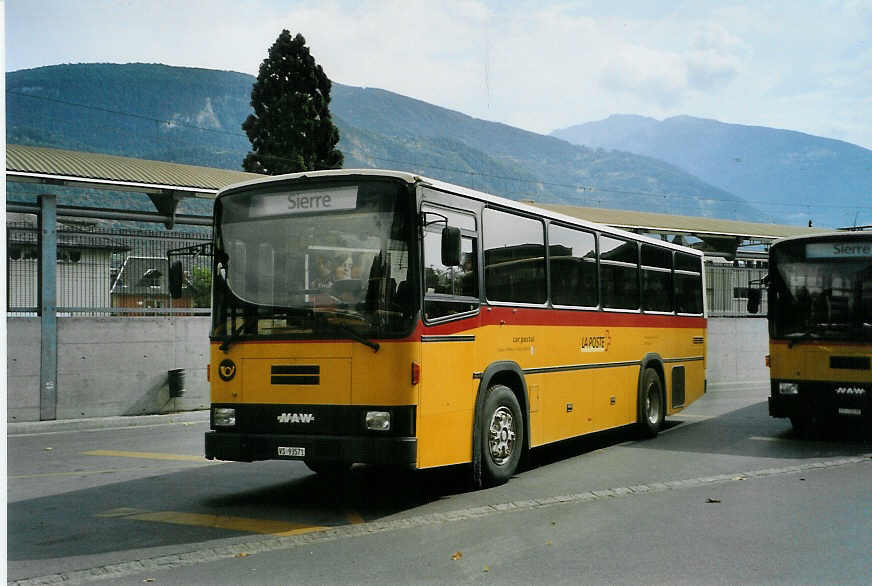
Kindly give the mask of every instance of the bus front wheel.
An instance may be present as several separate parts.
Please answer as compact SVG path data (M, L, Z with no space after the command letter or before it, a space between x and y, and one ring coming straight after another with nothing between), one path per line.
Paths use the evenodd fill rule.
M516 396L508 386L496 385L489 389L485 399L481 429L482 474L485 486L492 486L504 483L510 479L517 469L524 443L524 426L520 406Z
M665 416L665 404L662 383L658 373L652 368L646 368L643 373L640 382L638 402L638 415L637 426L641 435L647 438L655 437L662 426Z

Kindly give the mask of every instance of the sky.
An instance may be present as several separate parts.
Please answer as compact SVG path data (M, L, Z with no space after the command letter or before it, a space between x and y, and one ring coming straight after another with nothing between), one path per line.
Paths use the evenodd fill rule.
M477 117L543 133L620 114L636 114L660 119L684 114L734 123L788 129L872 147L872 0L709 1L588 0L584 1L434 0L307 0L5 0L5 64L8 71L65 63L143 62L236 71L254 74L282 29L303 34L313 56L335 83L385 89Z

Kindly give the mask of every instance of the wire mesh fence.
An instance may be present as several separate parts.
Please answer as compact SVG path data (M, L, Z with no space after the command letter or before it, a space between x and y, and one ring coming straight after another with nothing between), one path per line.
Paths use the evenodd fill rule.
M759 310L756 314L748 313L747 306L749 289L761 287L760 283L762 278L768 273L768 269L756 267L706 264L706 273L708 314L712 317L765 317L767 312L767 299L766 288L762 289L762 298Z
M207 315L210 311L211 255L207 252L211 236L210 230L191 232L112 228L100 226L57 225L57 310L59 315L121 316L164 315ZM7 316L36 316L39 294L39 227L33 223L9 223L7 227ZM757 287L767 272L766 268L710 264L706 265L708 314L713 317L730 317L753 316L747 312L748 288ZM175 257L183 262L184 282L181 298L171 298L168 286L168 251L186 247L202 247L203 254L186 254ZM766 316L766 295L764 290L762 303L757 317Z
M185 274L187 284L181 298L173 299L169 294L167 252L171 249L207 243L212 239L209 231L189 232L113 228L59 224L57 228L56 304L59 315L121 316L184 314L209 314L210 258L203 256L186 259ZM36 314L39 296L39 228L35 223L18 223L7 224L7 316L30 316Z

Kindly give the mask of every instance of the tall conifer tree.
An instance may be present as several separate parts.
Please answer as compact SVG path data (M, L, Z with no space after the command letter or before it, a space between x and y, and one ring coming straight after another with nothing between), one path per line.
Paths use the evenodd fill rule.
M251 93L251 105L254 111L242 125L250 140L253 149L243 160L243 168L247 171L271 175L313 170L342 168L343 156L335 147L339 140L339 131L332 122L329 109L331 82L310 53L303 36L299 34L292 38L289 30L283 30L269 51L268 57L262 63Z

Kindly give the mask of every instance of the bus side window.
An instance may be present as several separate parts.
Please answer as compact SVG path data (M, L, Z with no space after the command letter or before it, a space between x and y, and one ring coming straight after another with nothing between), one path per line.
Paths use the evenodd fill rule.
M677 252L674 258L675 267L674 278L675 308L678 313L695 314L703 314L702 273L701 258L689 254Z
M643 311L673 312L674 308L673 298L672 269L673 262L671 250L647 244L641 244L642 282L642 291Z
M423 235L424 255L424 317L430 320L447 318L454 315L467 313L477 310L479 305L478 258L478 239L471 235L475 229L475 216L440 208L428 207L424 211L446 218L448 225L461 227L462 232L460 262L460 266L447 266L442 263L442 242L444 222L438 222L425 226Z
M545 272L544 226L540 220L488 208L483 212L483 229L486 297L491 301L543 304L547 301L547 286Z
M552 303L563 306L594 307L598 305L598 285L595 238L595 234L552 224L549 227L549 255Z
M603 307L618 309L639 309L640 303L638 248L636 242L600 235L600 267Z

